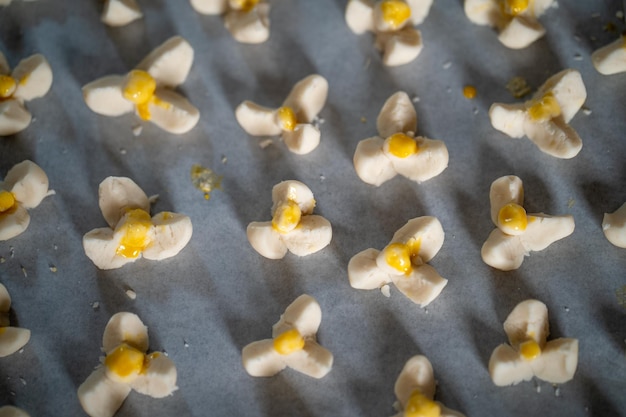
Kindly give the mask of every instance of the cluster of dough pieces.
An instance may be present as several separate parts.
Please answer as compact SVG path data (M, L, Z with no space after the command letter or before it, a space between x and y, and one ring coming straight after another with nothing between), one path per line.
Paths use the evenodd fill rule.
M184 82L192 66L194 51L185 39L178 36L164 42L127 74L105 76L82 87L86 105L99 115L118 116L131 112L173 134L185 133L196 125L201 114L190 102L173 89ZM108 177L99 186L99 205L108 227L91 230L83 237L84 252L99 269L115 269L141 258L160 260L177 255L192 238L192 226L189 217L167 211L150 216L151 199L128 177ZM132 390L157 398L171 395L176 389L176 366L163 352L148 353L148 328L133 313L116 313L104 329L102 363L77 390L82 407L91 417L112 417ZM348 264L349 283L356 289L387 289L390 283L417 305L426 306L440 294L448 282L429 263L444 243L444 230L437 217L425 216L409 220L382 250L370 248L355 255ZM353 158L356 175L366 183L377 187L399 174L418 183L439 175L448 165L448 151L444 142L416 135L417 115L408 94L398 91L386 100L377 118L377 135L360 141ZM571 380L577 367L578 345L577 339L546 340L549 332L546 306L538 300L527 300L517 305L503 324L510 343L497 346L489 361L489 372L495 385L510 385L536 377L556 384ZM582 148L582 140L568 124L586 100L586 91L579 72L567 69L548 79L530 100L516 104L494 103L488 113L494 128L514 138L527 137L544 152L559 158L573 158ZM505 271L519 268L525 256L573 233L573 217L525 213L522 180L512 175L495 179L490 188L491 219L496 227L482 246L481 255L486 264ZM304 294L291 303L272 329L272 338L253 342L243 348L242 363L249 375L270 377L287 367L320 379L332 369L333 354L316 342L322 315L321 307L313 297ZM301 257L323 250L332 240L332 226L323 216L312 214L317 203L310 188L297 180L279 182L272 191L271 221L249 223L246 237L257 252L268 259L281 259L289 252ZM235 109L236 121L251 136L280 136L289 150L302 156L318 147L321 135L316 119L328 96L328 82L320 75L310 75L296 84L280 107L271 109L246 100ZM404 65L417 57L423 46L421 32L414 28L427 17L432 0L348 0L345 19L353 33L373 32L385 66ZM21 61L12 72L0 53L0 135L10 135L25 129L33 118L23 104L46 94L52 83L51 65L39 53ZM524 48L546 33L537 18L553 5L553 0L465 0L465 12L472 23L497 27L499 40L509 48ZM33 162L27 160L10 169L0 187L0 241L22 234L30 222L28 209L34 209L51 192L45 172ZM424 356L415 356L406 363L395 384L398 416L428 415L463 416L434 401L435 383L432 366ZM226 26L238 42L259 43L269 38L269 4L263 0L189 0L194 9L202 14L223 15ZM0 358L16 352L29 341L30 331L9 326L8 316L11 300L5 287L0 283ZM623 36L592 54L593 64L601 74L611 74L626 71L626 42ZM135 0L106 0L101 20L112 26L123 26L143 16ZM605 215L601 228L612 245L626 248L626 203L614 213ZM10 406L0 407L0 416L28 416L25 412Z

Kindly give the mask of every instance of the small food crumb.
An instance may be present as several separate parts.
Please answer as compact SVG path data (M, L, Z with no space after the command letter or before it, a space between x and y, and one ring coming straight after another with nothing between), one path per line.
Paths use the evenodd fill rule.
M151 205L155 204L158 200L160 195L156 194L154 195L149 196L148 200Z
M571 197L568 201L568 208L572 208L575 204L575 200L572 198Z
M49 266L49 270L54 273L56 273L58 269L57 268L55 265L51 264Z
M412 98L412 102L415 103L419 102L420 100L419 96L415 95Z
M132 131L133 135L137 137L138 136L142 133L142 129L143 129L142 125L137 125L132 128Z
M362 123L366 123L367 121L367 119L366 118L362 116L360 119L361 124Z
M193 185L198 189L204 192L204 196L205 200L209 200L211 191L217 189L221 189L221 182L223 177L218 175L210 169L197 164L194 164L191 169L191 177Z
M11 246L9 248L10 253L10 257L13 258L14 258L15 253L14 248L15 247Z
M132 300L135 300L136 298L136 292L131 289L127 289L125 292L128 298Z
M578 53L577 52L574 56L574 60L578 61L582 61L583 59L582 55Z
M586 107L584 107L582 108L583 114L584 114L588 116L592 114L592 110Z
M622 307L626 308L626 285L625 285L620 288L618 288L615 292L615 296L616 294L618 304Z
M320 181L324 181L326 178L323 174L320 174Z
M221 159L221 163L224 164L228 163L227 162L227 157L224 155L222 155Z
M24 378L20 377L19 379L22 384L22 385L26 386L27 384L26 380Z
M624 12L622 10L618 10L616 13L616 18L621 19L619 20L624 20Z
M184 344L184 347L187 348L189 347L189 345L187 341L185 340L183 340Z
M452 62L450 61L448 61L443 64L443 69L448 69L452 66Z
M555 392L554 390L555 397L559 397L560 395L560 387L556 386L555 387Z
M266 139L260 142L259 143L259 147L262 149L264 149L273 144L273 141L270 139Z
M98 310L99 308L99 302L93 302L92 301L91 306L94 310Z
M477 94L477 90L474 86L470 85L467 85L463 87L463 94L465 98L470 100L475 98Z
M473 108L473 114L475 115L479 113L479 112L478 108Z
M5 263L6 261L4 257L0 257L0 263Z
M21 266L21 270L25 278L29 277L28 276L27 272L24 266Z
M506 85L506 89L516 98L521 98L531 92L531 89L526 80L522 77L516 76L511 79Z
M119 152L120 152L121 155L126 155L127 153L126 149L124 148L120 148Z
M390 289L389 285L386 284L381 287L381 292L385 297L389 298L391 294L390 293Z
M569 307L565 306L567 307L564 307L565 312L569 312L570 311Z

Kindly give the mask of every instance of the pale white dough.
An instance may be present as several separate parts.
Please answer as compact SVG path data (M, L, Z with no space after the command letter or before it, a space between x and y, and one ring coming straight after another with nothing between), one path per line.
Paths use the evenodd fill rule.
M11 306L11 299L7 289L4 285L0 283L0 357L5 357L16 352L26 345L30 339L31 334L30 330L10 326L8 314Z
M604 75L611 75L626 72L626 36L622 35L617 39L609 44L602 47L592 53L591 59L594 66L598 72Z
M19 408L13 406L7 405L8 406L4 406L0 407L0 417L30 417L30 415L23 410ZM0 0L0 5L3 5L1 1Z
M622 248L626 248L626 202L618 209L612 213L605 213L602 222L602 229L604 234L609 241L609 242L618 247Z
M110 26L124 26L142 17L142 14L135 0L106 0L101 18L104 23Z
M236 41L251 44L256 44L264 42L269 38L269 31L270 21L269 17L270 7L269 3L265 0L261 0L249 10L242 10L240 3L226 0L190 0L192 7L199 13L211 15L224 15L224 24Z

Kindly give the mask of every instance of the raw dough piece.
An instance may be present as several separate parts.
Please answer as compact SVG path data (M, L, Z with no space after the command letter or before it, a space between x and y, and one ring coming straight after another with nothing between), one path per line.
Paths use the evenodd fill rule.
M348 267L348 275L350 284L353 288L370 290L380 288L389 283L393 282L400 291L412 301L424 307L434 300L441 292L447 283L447 279L441 277L435 269L427 264L438 252L443 245L444 237L444 231L438 219L430 216L424 216L409 220L406 224L395 233L390 243L381 251L372 248L364 250L351 258Z
M623 72L626 72L626 35L622 34L617 40L593 52L591 56L592 62L597 71L604 75L611 75Z
M92 417L112 417L132 390L156 398L161 398L171 395L176 389L177 372L175 365L164 353L158 352L147 354L148 346L148 329L136 314L121 312L112 316L105 329L103 337L103 350L106 355L101 366L97 367L78 389L78 398L85 412Z
M586 98L586 90L580 73L572 69L566 69L556 74L547 80L536 93L532 99L524 103L510 104L494 103L489 110L489 115L494 128L513 138L519 138L526 136L539 147L541 151L558 158L569 159L577 155L582 147L582 141L574 129L567 125L582 106Z
M425 356L417 355L408 360L398 377L395 384L394 391L399 403L400 412L393 417L429 416L448 417L465 417L464 415L456 411L449 409L439 402L433 400L435 394L436 384L433 369L429 360Z
M303 79L294 86L280 108L275 109L264 107L250 101L245 101L238 106L235 112L236 119L244 130L249 134L255 136L270 136L281 135L284 142L291 152L302 155L311 152L320 144L320 131L312 122L325 104L328 92L328 84L325 78L314 74Z
M32 116L24 106L25 102L44 96L50 89L53 78L52 71L48 62L44 56L40 54L33 55L19 62L12 73L4 56L0 51L0 136L12 135L26 129L32 120Z
M269 38L269 16L270 6L266 0L190 0L192 7L199 13L210 15L224 15L224 22L226 27L230 32L235 40L243 43L256 44L264 42Z
M362 34L369 31L375 34L375 47L383 52L382 60L385 65L394 66L406 64L414 60L421 52L423 45L420 31L412 27L419 24L425 19L429 12L433 0L382 0L378 1L364 0L349 0L346 8L345 17L348 26L356 34Z
M5 357L16 352L26 345L30 339L31 332L27 329L12 327L9 326L9 312L11 304L11 298L5 286L0 283L0 357Z
M494 383L499 386L513 385L523 381L530 380L534 376L540 379L554 384L566 382L572 379L577 368L578 356L578 339L561 338L545 342L549 332L547 307L542 302L530 299L519 303L509 315L504 323L504 329L510 343L499 345L493 352L489 361L489 373Z
M324 217L312 214L316 203L311 190L303 183L293 180L281 182L273 187L272 194L272 221L250 223L247 228L247 236L250 243L255 250L264 257L271 259L282 259L289 250L297 256L305 256L319 251L329 244L332 238L332 226Z
M123 26L128 24L135 20L139 19L143 16L135 0L106 0L101 18L104 23L110 26Z
M476 24L496 27L499 33L498 38L502 44L511 49L519 49L527 47L545 34L545 30L537 18L541 16L547 9L553 5L553 0L465 0L464 9L469 20Z
M30 417L30 415L21 409L13 406L3 406L1 407L0 408L0 417ZM0 4L1 6L1 1Z
M181 214L162 212L150 217L150 203L148 197L131 179L123 177L108 177L99 185L99 206L109 227L94 229L83 236L83 246L86 254L99 269L116 269L141 257L153 260L160 260L175 256L186 246L192 235L193 228L189 217Z
M54 191L48 189L48 178L44 171L36 164L31 161L27 160L17 164L9 170L3 182L0 182L0 241L8 240L24 232L30 223L30 216L27 210L37 207L45 197L54 193Z
M419 183L435 177L446 169L449 157L447 148L443 141L430 139L420 136L415 136L417 125L417 118L415 110L411 101L405 92L397 92L386 100L377 118L377 127L379 135L360 141L357 146L353 159L354 166L358 176L365 182L372 185L378 186L399 174Z
M316 334L320 324L322 315L320 306L314 298L305 294L300 296L286 308L285 313L281 315L280 320L273 326L272 333L273 339L267 339L254 342L244 347L242 351L242 360L244 368L251 376L264 377L272 376L288 367L315 378L322 378L331 370L333 362L333 356L331 352L319 345L316 341Z
M109 75L83 86L83 96L88 107L95 112L107 116L119 116L134 111L140 119L152 122L169 133L182 134L192 129L199 121L199 111L186 99L172 89L185 81L193 61L194 51L187 41L178 35L165 42L150 53L136 68L125 75Z
M614 245L621 248L626 248L626 202L618 209L612 213L605 213L603 218L602 229L607 239Z

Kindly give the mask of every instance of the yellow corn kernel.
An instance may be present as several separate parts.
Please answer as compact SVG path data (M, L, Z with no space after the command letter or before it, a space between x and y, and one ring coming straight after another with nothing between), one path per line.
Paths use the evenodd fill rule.
M405 158L409 156L418 152L418 147L417 143L415 139L403 133L395 133L387 139L389 150L391 154L399 158Z
M439 417L441 414L441 408L437 403L422 394L420 390L417 390L412 393L407 402L404 413L404 417Z
M295 129L297 122L295 113L293 109L287 106L282 106L277 111L277 117L282 130L288 131L292 131Z
M539 345L536 341L531 339L520 344L519 349L521 355L524 360L530 361L538 357L541 353L541 349Z
M296 351L302 350L305 344L305 340L304 339L297 329L291 329L284 332L275 338L273 342L273 347L279 354L283 355L287 355L292 353Z
M7 98L11 97L15 90L17 86L17 82L13 77L6 75L0 75L0 99Z
M126 258L137 258L140 254L150 243L149 231L152 226L152 222L150 216L146 211L139 209L134 209L128 211L123 219L123 223L116 231L121 231L123 234L116 252L117 254Z
M525 231L528 223L526 212L523 207L515 203L508 203L499 210L498 217L498 226L504 229L505 233L513 234L517 234Z
M510 16L517 16L527 10L529 6L529 0L504 0L503 5L504 13Z
M385 0L380 5L384 22L388 24L392 29L398 29L410 18L411 14L411 9L409 5L403 1L399 0Z
M274 213L272 221L272 227L278 232L283 234L291 231L297 227L300 222L302 213L298 204L292 200L288 200L287 202L278 206Z
M537 121L545 121L557 117L561 114L561 110L560 106L558 102L552 93L546 93L541 99L532 101L528 107L528 113L531 119Z
M106 356L104 363L106 367L107 373L112 378L122 382L127 382L132 381L135 377L141 373L144 367L145 356L144 353L133 347L127 344L123 343Z
M244 12L248 12L250 11L258 4L259 0L230 0L231 7L234 9L239 10Z
M463 94L465 98L470 99L470 100L475 98L477 94L477 90L474 86L470 85L466 85L463 89Z
M396 270L405 274L409 274L412 270L411 257L411 249L409 246L402 243L393 243L384 248L384 258L388 265Z
M15 207L16 203L13 193L4 190L0 190L0 213L3 213L8 212L13 208Z

